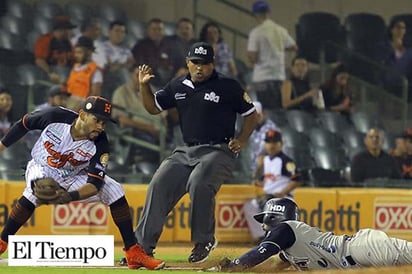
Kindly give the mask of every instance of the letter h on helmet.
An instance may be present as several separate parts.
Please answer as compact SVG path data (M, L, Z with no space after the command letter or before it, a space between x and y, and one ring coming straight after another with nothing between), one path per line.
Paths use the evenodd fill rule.
M262 212L253 216L259 223L261 223L273 228L278 224L283 221L292 220L299 220L299 211L298 207L295 202L290 199L286 198L274 198L267 201Z

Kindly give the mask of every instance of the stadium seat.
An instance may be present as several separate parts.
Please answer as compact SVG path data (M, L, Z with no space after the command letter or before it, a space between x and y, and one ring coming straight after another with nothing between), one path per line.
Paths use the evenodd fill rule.
M93 16L93 11L91 7L85 4L68 2L65 7L66 12L69 17L74 21L83 21Z
M296 165L299 170L306 170L310 169L314 167L314 163L311 155L309 147L290 147L284 146L283 151L284 149L284 153L295 161Z
M346 156L349 160L350 161L352 160L354 156L363 151L366 150L365 146L361 146L357 147L345 147Z
M351 127L347 118L343 116L340 112L330 111L325 111L318 113L318 114L317 118L321 127L333 133L338 133L343 131Z
M339 18L333 14L325 12L309 12L303 14L300 16L296 25L296 37L300 55L304 56L309 62L316 63L320 63L320 52L323 47L325 50L325 61L328 63L336 62L338 58L337 49L334 47L328 46L326 42L330 41L337 44L341 44L343 40L342 37L342 27Z
M11 33L24 37L26 34L28 29L27 26L26 22L21 18L16 17L12 15L6 15L1 17L1 28Z
M363 133L367 133L367 131L371 128L376 127L381 129L385 129L384 128L382 121L377 117L379 116L375 115L361 111L359 111L351 114L351 120L354 125L355 129Z
M395 135L388 131L384 131L384 138L383 149L386 151L393 149L396 147L395 141L396 137Z
M355 128L348 128L340 133L342 140L345 146L345 147L352 148L360 147L364 147L364 140L365 134L356 130Z
M397 14L392 16L390 20L390 22L401 20L405 23L406 27L406 32L404 38L404 43L406 46L407 47L411 47L412 45L412 13L407 13L403 14Z
M156 171L159 165L158 163L146 161L141 161L136 163L135 162L136 171L144 174L144 175L152 177L153 175Z
M170 36L175 34L176 32L176 27L177 29L176 23L172 22L164 22L164 31L166 36Z
M145 37L146 29L145 23L141 21L132 19L128 21L127 29L129 34L133 36L138 40L140 40L144 38Z
M27 3L27 2L20 0L9 0L7 3L7 14L10 15L23 19L30 18L33 13L33 11L32 6Z
M32 53L34 54L34 52L35 44L37 40L41 35L41 33L40 32L36 30L33 30L29 32L26 37L27 45L27 50Z
M312 127L317 126L317 124L312 114L304 111L298 110L289 110L287 111L286 112L286 117L288 121L289 126L300 132L308 132Z
M35 15L32 22L33 26L33 29L41 34L45 34L51 32L53 28L53 24L52 19L43 17L40 15Z
M332 170L320 168L313 168L309 170L308 175L309 179L314 187L333 187L346 186L346 179L344 178L344 174L342 170Z
M63 15L63 11L62 7L58 4L54 2L46 1L38 1L34 6L34 13L43 17L51 19L59 15Z
M111 5L101 3L96 6L96 16L106 20L106 21L111 22L117 20L121 20L127 23L127 18L121 9Z
M323 169L334 170L341 170L348 165L348 161L343 150L337 148L331 147L327 147L311 146L312 157L314 160L316 166Z
M9 147L0 154L0 158L7 161L17 161L23 163L31 159L30 151L27 147L23 141L18 141L11 146ZM19 169L21 167L19 166L18 166ZM16 167L13 168L17 168L17 166Z
M2 63L10 65L15 65L16 63L20 63L28 61L32 61L32 57L28 55L28 51L26 48L26 43L23 38L18 35L9 32L4 30L0 29L0 59Z
M267 116L267 118L271 119L278 127L284 127L288 126L288 121L286 118L286 111L281 109L279 110L271 110L267 109L269 110L264 110Z
M136 37L132 35L128 34L125 38L123 42L123 45L127 47L128 48L133 48L135 45L137 41Z
M337 148L341 147L341 143L339 138L333 133L322 128L316 127L318 128L313 128L309 130L308 134L311 145L317 146L320 147L332 147Z
M36 66L31 64L23 64L17 66L16 69L17 76L16 80L16 84L17 84L25 86L30 86L35 84L37 80L45 80L47 79L45 74Z
M287 147L299 148L303 149L309 147L309 142L308 138L305 134L301 133L290 127L282 127L281 129L283 145Z
M346 44L349 49L353 50L371 58L374 59L376 58L375 54L377 54L376 50L376 44L383 42L385 39L386 31L386 27L384 19L380 15L369 13L352 13L345 18L344 27L346 34L347 39L348 39Z

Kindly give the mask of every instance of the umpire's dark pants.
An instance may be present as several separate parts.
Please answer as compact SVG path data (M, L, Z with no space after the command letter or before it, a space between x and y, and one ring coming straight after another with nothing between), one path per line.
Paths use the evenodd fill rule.
M234 167L235 155L228 149L227 144L217 144L215 145L182 146L175 149L171 156L164 160L154 175L148 188L145 204L142 216L137 226L136 235L139 242L144 248L147 253L151 254L155 248L159 239L168 214L185 193L189 193L191 201L191 240L195 243L206 243L213 239L215 231L215 196L223 182L229 178Z

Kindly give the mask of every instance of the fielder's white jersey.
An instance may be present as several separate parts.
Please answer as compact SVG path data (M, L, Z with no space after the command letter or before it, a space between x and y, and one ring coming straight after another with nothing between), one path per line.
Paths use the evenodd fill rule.
M76 112L63 108L51 108L44 110L31 113L26 115L12 127L8 133L2 140L3 144L7 147L11 145L25 135L30 130L41 129L42 133L32 149L31 155L35 164L41 168L42 172L42 176L49 176L55 179L62 187L67 188L63 183L67 177L74 176L82 171L86 170L88 176L87 181L94 184L98 187L102 185L105 175L105 169L109 156L109 146L106 134L103 132L94 140L85 139L74 141L70 132L73 123L78 116Z

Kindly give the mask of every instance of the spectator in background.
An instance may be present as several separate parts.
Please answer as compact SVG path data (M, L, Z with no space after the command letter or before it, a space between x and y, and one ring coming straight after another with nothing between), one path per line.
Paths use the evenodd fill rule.
M258 25L249 33L247 49L249 61L254 65L253 71L252 82L250 89L256 93L257 100L261 102L264 109L274 109L282 107L280 86L282 81L286 79L285 66L285 51L292 50L296 51L297 47L295 42L284 27L277 24L269 18L270 7L266 1L259 0L253 3L252 10L258 23Z
M118 121L121 128L131 128L135 137L154 144L159 144L159 138L160 126L165 126L165 115L152 115L147 112L143 105L142 97L139 90L138 73L138 68L131 70L130 77L130 81L118 87L114 92L112 99L113 106L112 117ZM136 150L138 148L133 148L130 156L137 155ZM133 112L136 116L132 115L125 111ZM150 153L145 151L145 155ZM155 160L154 158L149 160Z
M72 24L67 16L57 16L53 22L53 31L49 33L40 36L35 43L34 55L36 65L45 72L46 72L52 82L57 83L64 83L65 79L64 75L56 73L59 71L63 71L66 67L68 72L73 64L72 47L70 41L71 29L75 28L76 26Z
M96 62L106 70L111 72L115 72L120 70L124 68L129 70L134 64L133 56L131 52L128 48L123 45L124 40L126 36L127 30L126 26L124 22L119 20L116 20L110 23L109 28L108 40L102 43L102 56L103 60Z
M351 98L352 94L349 85L349 80L350 76L347 69L344 65L340 64L333 70L329 79L324 83L320 87L324 100L325 109L327 110L340 112L345 115L348 116L351 111L352 105L352 100Z
M354 156L351 162L351 180L354 182L362 182L368 179L383 178L401 179L401 172L399 167L394 158L383 150L384 135L382 130L375 128L370 128L365 137L364 142L367 150L359 153Z
M59 106L66 107L67 101L71 94L67 90L66 86L62 85L54 85L47 91L47 101L42 104L37 106L34 111L39 111L44 110L48 108L57 107ZM32 148L39 137L41 133L41 130L32 130L27 133L24 137L24 141L28 148Z
M0 137L3 137L7 132L11 126L12 122L10 119L10 112L13 105L13 99L9 92L6 88L0 88Z
M101 88L103 80L103 76L101 71L95 62L91 60L94 49L93 40L87 37L81 37L79 38L74 50L75 62L76 62L71 71L67 84L67 90L72 95L67 105L67 107L77 111L85 99L89 96L99 96L101 92Z
M265 141L266 134L269 130L273 130L280 131L276 124L266 115L262 108L262 104L257 101L253 102L257 113L258 125L252 133L249 139L248 148L250 152L250 157L248 163L250 167L248 168L252 170L252 174L255 174L256 170L257 160L258 156L265 154Z
M398 136L395 141L396 145L395 149L392 150L388 153L395 159L399 166L401 170L401 179L412 179L412 129L408 129L403 133Z
M175 53L172 57L176 59L173 62L177 64L178 69L175 73L176 77L182 76L188 73L187 67L184 61L187 54L189 50L191 45L196 42L194 35L194 26L193 21L184 17L179 19L177 23L176 34L171 36L167 37L172 44L173 50L171 50Z
M102 42L98 40L101 35L101 26L99 20L96 18L87 18L81 23L80 30L79 34L72 37L71 42L73 48L77 44L78 40L81 36L90 38L93 42L95 49L92 55L92 59L99 67L103 69L105 64L105 56L103 52L102 46Z
M316 107L314 102L318 99L319 93L318 89L310 87L310 83L307 76L308 68L307 60L303 57L296 56L298 57L293 58L291 66L291 75L289 80L283 81L281 88L282 107L285 109L296 109L303 110L309 112L315 112L318 108Z
M265 133L264 146L266 155L260 155L257 159L257 169L255 174L255 178L252 184L263 188L264 194L256 196L256 198L246 202L243 208L246 220L247 221L252 238L256 241L263 239L265 234L261 228L261 224L257 223L253 217L256 214L262 211L264 206L267 201L273 198L281 198L285 197L293 199L293 190L300 185L300 176L295 165L294 161L282 152L282 137L280 132L274 130L270 130Z
M233 54L227 43L223 40L221 28L217 23L213 22L206 22L203 26L200 32L200 40L208 43L212 45L215 53L215 67L216 71L236 79L238 72L233 58Z
M147 37L142 40L138 41L132 50L135 61L138 65L145 64L149 65L153 70L155 77L152 82L152 84L156 89L164 86L168 81L172 79L182 66L182 60L176 61L177 58L173 52L174 46L170 39L165 39L164 26L164 22L158 18L153 18L148 22L146 32L147 30ZM175 53L179 55L179 52Z
M381 50L382 58L381 56L382 61L390 70L386 72L384 80L385 87L389 89L390 91L401 95L403 83L401 77L403 76L407 78L410 83L412 82L412 49L405 45L404 40L406 32L406 26L405 22L399 19L393 19L388 26L388 39ZM409 92L409 96L411 96L412 92Z

